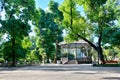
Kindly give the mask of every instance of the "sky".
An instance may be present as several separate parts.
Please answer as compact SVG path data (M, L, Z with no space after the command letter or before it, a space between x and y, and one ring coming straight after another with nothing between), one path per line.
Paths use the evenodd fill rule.
M37 8L41 8L45 10L47 8L50 1L51 0L35 0L36 2L36 6ZM60 4L65 0L54 0L54 1L59 3Z

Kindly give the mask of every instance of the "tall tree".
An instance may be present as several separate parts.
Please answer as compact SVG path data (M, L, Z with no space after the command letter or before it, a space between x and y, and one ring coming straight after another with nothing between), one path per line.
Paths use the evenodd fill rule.
M61 6L60 5L60 9L64 14L64 19L63 21L65 25L68 30L70 37L77 39L82 39L90 44L98 53L100 59L104 64L105 62L104 57L102 49L102 37L103 32L106 27L110 27L114 25L113 24L114 20L117 20L115 14L115 13L119 11L118 10L114 10L116 7L116 1L112 0L86 0L88 1L84 0L65 0ZM95 36L97 39L98 37L97 44L93 43L90 39L94 37L90 37L93 36ZM79 9L83 9L83 11L78 12ZM79 5L81 6L78 6ZM81 12L83 13L80 13Z
M37 36L41 36L40 37L37 42L37 44L40 49L42 53L46 53L47 57L47 61L49 64L50 55L53 55L51 54L54 50L53 42L54 38L54 33L53 35L54 31L53 33L54 30L53 25L54 23L53 22L51 13L45 13L45 11L41 9L40 10L40 18L38 28L37 30L36 28ZM53 28L53 31L50 30Z
M33 16L35 12L35 1L33 0L15 0L17 1L11 0L3 0L3 5L4 3L3 10L4 8L6 15L5 13L5 18L4 20L0 19L0 24L1 22L2 27L0 27L1 31L4 31L7 35L8 33L9 39L11 42L11 53L12 55L11 54L12 60L12 66L15 66L16 60L15 46L17 42L21 42L21 41L25 35L26 37L30 31L30 26L28 22L33 19L34 16Z
M43 48L40 50L44 50L41 52L45 52L47 56L47 62L49 62L50 57L53 57L52 53L56 50L55 49L54 43L58 44L56 45L56 47L61 40L62 42L63 37L62 39L62 28L60 26L61 23L60 22L62 19L62 11L61 13L58 9L58 3L51 1L50 0L49 8L49 12L45 12L45 11L40 9L40 18L38 28L38 30L36 30L38 34L39 37L40 35L40 41L38 41L41 48Z
M57 57L60 57L60 48L59 44L62 40L63 41L62 31L63 31L62 21L63 19L63 13L58 9L59 5L58 3L51 0L49 4L49 10L50 10L54 17L52 18L54 18L54 22L57 24L58 28L55 35L54 35L56 42L55 41L56 47L56 53L54 59L55 64L57 61L55 61L59 58Z

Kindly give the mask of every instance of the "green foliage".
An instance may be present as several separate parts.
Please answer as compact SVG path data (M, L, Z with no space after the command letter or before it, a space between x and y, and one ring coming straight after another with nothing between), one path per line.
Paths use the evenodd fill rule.
M6 61L2 58L0 58L0 63L4 63Z
M27 63L28 61L30 64L36 62L41 63L42 61L42 57L38 48L33 50L31 50L26 56Z
M6 13L6 18L8 18L8 19L12 17L15 17L15 14L18 18L19 19L20 19L27 23L28 21L29 20L33 18L34 17L33 13L34 15L35 7L35 1L33 0L26 0L28 1L24 0L18 0L20 1L8 0L10 1L7 0L3 2L5 3L4 7L7 14Z
M120 58L120 51L119 47L108 47L108 48L104 50L104 52L107 57L106 56L107 60L114 60L116 58Z
M2 53L2 46L0 46L0 57L1 59L3 54Z
M103 33L103 42L104 44L107 43L114 46L119 46L120 42L119 37L120 39L120 28L118 27L114 27L112 28L106 28Z
M34 12L36 11L35 8L35 1L33 0L16 0L18 1L10 0L4 0L4 6L3 6L6 13L5 15L5 19L4 20L0 19L0 22L2 26L0 27L1 31L0 32L1 32L8 35L8 41L2 46L4 46L3 48L3 52L5 60L12 61L12 66L15 66L16 61L20 59L18 58L25 58L26 54L26 52L25 48L27 48L28 44L26 45L25 41L24 43L23 41L21 46L21 41L23 40L25 36L28 36L28 34L31 30L30 29L31 26L29 25L29 21L31 21L31 23L34 18Z
M58 21L62 21L63 17L63 16L62 12L58 9L59 6L57 2L51 1L50 1L49 5L48 5L50 10L54 16L55 21L60 22Z
M0 35L0 41L1 43L2 36L1 32Z
M41 62L42 60L42 59L39 48L36 47L36 37L32 36L33 37L24 37L24 38L21 43L23 48L24 48L25 51L26 49L26 56L24 60L26 60L30 63L37 61L37 62Z
M102 0L98 1L94 0L90 1L92 0L65 0L61 6L60 5L60 10L63 12L64 18L63 22L65 25L69 34L71 38L77 40L75 39L80 38L76 36L76 34L80 34L83 37L89 39L87 40L92 40L89 38L93 38L94 37L90 37L93 35L99 38L101 33L102 33L105 28L108 27L115 25L113 22L115 21L113 20L117 20L118 14L117 14L119 10L117 4L116 6L116 1L112 0ZM83 12L85 12L84 15L86 16L82 16L78 10L81 9L82 7L83 9L82 13ZM71 23L70 19L72 18L72 29L71 27ZM72 16L71 13L70 8L73 8L71 9L72 11ZM78 5L82 6L80 9L79 6ZM77 8L78 6L78 9Z
M2 31L3 31L8 34L12 37L16 37L15 38L19 36L20 39L22 37L28 35L28 32L30 32L30 24L29 26L28 22L30 19L31 21L34 16L33 14L35 10L35 4L34 0L29 0L25 1L23 0L17 1L11 0L7 1L9 0L3 2L6 4L4 4L4 8L6 13L5 15L5 17L6 15L5 20L0 20L0 22L2 26L1 28L0 26L1 30Z
M7 61L12 61L12 55L13 57L12 52L12 48L11 41L9 41L4 44L3 45L3 51L2 49L4 59ZM16 54L15 55L18 61L20 58L25 58L26 52L26 50L18 43L16 43L14 49Z
M30 49L32 45L32 43L29 37L24 37L24 38L21 43L22 47L25 49Z
M48 55L46 56L51 55L49 54L53 51L54 45L53 47L53 43L55 39L54 38L54 34L55 36L54 30L56 26L57 25L54 25L53 19L53 15L50 13L44 13L46 12L40 9L40 17L39 26L37 32L38 36L40 36L39 40L38 38L38 44L37 42L38 47L40 47L42 51L41 50L42 54L44 52Z
M39 37L37 41L37 45L40 49L40 51L43 55L43 53L46 53L47 57L47 62L49 59L49 58L53 59L54 54L52 53L55 53L55 47L54 42L55 44L57 40L58 43L63 40L62 33L62 28L60 20L61 21L63 17L62 14L62 12L58 10L58 3L54 2L55 1L50 1L49 6L50 11L48 12L43 11L45 10L39 9L40 18L38 19L40 19L38 25L38 26L35 31L36 31L38 37L39 35L40 39Z
M82 39L90 44L100 55L100 60L104 62L104 57L102 51L102 43L103 37L101 36L105 36L103 34L103 32L106 28L111 27L116 25L115 21L118 21L119 11L120 9L118 3L117 5L117 0L64 0L64 1L60 7L60 9L63 13L64 16L63 23L65 26L68 32L68 37L74 40L77 40ZM99 38L94 42L98 43L96 44L92 41L96 39L94 38ZM114 35L114 36L119 37L118 34L119 32ZM95 39L92 39L93 38Z
M70 59L75 59L75 58L74 54L68 53L64 53L63 52L62 57L66 57L67 58L68 57Z
M94 67L120 67L120 64L93 64Z
M91 30L92 30L90 22L89 24L86 19L84 19L86 18L80 15L80 11L78 11L77 7L79 6L77 5L75 0L65 0L61 6L58 8L63 12L64 18L63 23L69 35L67 36L74 40L78 40L79 38L80 37L76 36L76 34L80 34L85 37L89 38L90 34L92 34ZM72 13L71 15L71 11L72 9ZM72 21L71 20L72 18ZM72 26L71 24L72 23Z
M30 31L30 25L22 22L23 21L15 19L11 19L7 21L3 21L1 22L2 24L2 30L3 28L6 32L7 33L10 35L10 39L12 37L14 37L18 39L23 39L24 36L27 36Z
M31 63L35 60L37 60L37 57L35 55L35 50L32 50L31 52L26 55L26 60Z

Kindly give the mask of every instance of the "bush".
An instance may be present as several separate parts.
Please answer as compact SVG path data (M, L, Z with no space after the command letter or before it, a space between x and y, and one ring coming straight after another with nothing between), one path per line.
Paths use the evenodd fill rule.
M63 56L61 57L68 57L70 59L74 59L75 58L74 54L66 53L65 53L61 55Z
M0 58L0 63L4 63L6 61L2 58Z

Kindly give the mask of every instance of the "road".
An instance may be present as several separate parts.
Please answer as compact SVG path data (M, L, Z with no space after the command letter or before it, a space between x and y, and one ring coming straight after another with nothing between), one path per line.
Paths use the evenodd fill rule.
M120 80L120 67L93 67L92 65L88 64L75 64L61 65L57 64L59 65L51 64L45 64L47 65L34 66L24 67L8 68L4 68L0 67L0 80Z

